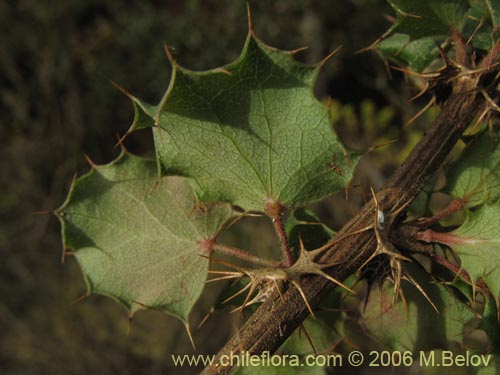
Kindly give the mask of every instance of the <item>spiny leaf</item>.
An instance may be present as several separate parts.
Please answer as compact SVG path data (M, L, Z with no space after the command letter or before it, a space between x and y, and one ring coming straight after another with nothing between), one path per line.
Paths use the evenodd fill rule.
M473 35L472 44L477 48L485 50L489 50L493 45L498 36L498 28L500 25L500 2L497 0L469 0L470 9L468 10L465 18L464 33L466 35Z
M459 159L454 163L450 167L447 174L448 181L446 191L454 197L463 199L468 207L476 206L486 201L493 202L500 198L500 132L491 133L486 131L476 138L463 152Z
M374 286L370 293L363 315L362 323L368 334L374 337L386 347L392 350L419 350L431 348L446 347L450 341L462 342L462 336L465 326L475 315L469 307L457 301L455 297L443 286L430 284L431 279L415 267L407 265L407 269L411 269L411 274L425 291L428 296L439 310L438 314L420 292L413 286L403 281L402 288L404 299L400 299L393 305L393 285L386 281L382 287Z
M313 249L323 246L335 233L335 232L322 223L312 210L301 207L293 210L288 217L285 224L285 228L289 241L290 246L294 249L295 255L295 259L299 256L300 240L302 240L306 248Z
M498 38L496 31L498 31L500 3L496 0L387 0L396 13L396 21L382 37L380 43L376 44L376 48L387 58L398 64L409 68L414 71L421 72L431 65L436 59L440 58L439 51L436 47L437 43L444 46L443 42L452 40L455 48L446 48L446 52L450 58L456 60L459 49L468 44L485 51L490 50Z
M436 43L436 39L432 37L426 37L414 40L410 40L410 35L399 33L395 33L380 42L377 46L377 48L383 55L399 65L406 66L415 71L423 71L435 58L438 54L438 49Z
M279 350L286 354L295 354L304 355L316 353L324 353L329 351L335 342L345 337L343 326L345 314L342 310L342 299L345 293L340 289L335 289L322 302L321 306L315 314L315 318L309 317L302 323L302 327L298 328L285 342Z
M483 330L488 335L490 342L491 348L492 346L494 352L499 353L500 351L500 324L498 307L494 299L486 296L484 304L484 309L482 314L482 318L478 326L478 328Z
M190 311L201 293L208 269L208 259L201 257L199 241L208 240L216 236L224 222L232 216L232 210L227 204L219 203L201 205L197 202L188 182L182 177L169 177L158 179L155 162L123 152L120 156L110 164L94 167L91 171L74 182L67 200L58 211L62 226L62 234L65 248L72 248L85 277L89 292L106 295L122 303L132 313L147 306L171 314L186 322Z
M470 213L464 224L450 234L454 235L450 239L448 245L452 247L460 257L462 268L469 274L473 281L477 281L480 277L486 284L491 291L494 298L498 303L500 296L500 236L499 232L500 224L500 200L495 203L483 205L478 211Z
M171 84L159 105L154 108L154 134L157 157L162 168L168 174L176 174L189 177L197 194L202 200L231 202L248 210L263 210L265 201L269 199L290 207L305 205L343 189L349 181L358 157L347 153L332 128L328 108L314 97L312 88L323 62L313 67L293 61L293 53L276 50L266 45L250 32L240 57L234 62L222 68L201 72L194 72L179 66L170 55L173 68ZM136 100L137 108L151 114L151 108Z
M430 36L435 37L441 35L447 35L452 28L459 30L464 22L464 15L467 9L467 0L421 0L417 1L411 0L387 0L395 11L397 16L397 21L390 30L408 34L412 40Z

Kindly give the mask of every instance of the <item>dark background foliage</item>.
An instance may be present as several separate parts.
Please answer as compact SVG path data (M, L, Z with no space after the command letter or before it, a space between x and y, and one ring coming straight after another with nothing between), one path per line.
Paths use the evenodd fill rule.
M0 374L140 374L181 373L171 368L170 353L192 353L184 328L177 320L152 311L141 312L135 318L129 335L127 314L118 304L101 296L92 296L76 304L71 303L85 292L85 286L76 262L68 256L63 266L59 222L51 215L35 215L36 211L51 210L61 205L75 173L82 174L88 170L84 153L97 163L107 163L117 156L116 135L124 133L132 121L133 112L129 100L109 83L115 81L138 97L157 103L168 85L170 69L161 44L166 41L173 47L178 60L184 66L197 70L210 68L230 62L240 53L247 31L246 2L233 0L139 1L102 1L92 0L44 1L0 1L0 159L2 193L0 197ZM309 63L317 62L341 44L343 49L324 70L316 88L318 98L334 97L346 114L336 125L348 144L366 150L383 133L397 131L414 109L405 102L410 91L401 79L389 80L383 62L372 52L356 54L358 50L371 44L389 25L384 15L391 12L383 0L301 1L276 0L272 2L250 1L256 34L271 45L286 49L309 46L299 57ZM226 312L222 312L224 324L216 317L194 333L199 353L214 353L234 331ZM369 183L380 184L396 159L372 157L380 173L373 173L374 168L360 167L359 176L367 176ZM130 136L124 144L130 151L146 155L151 154L151 138L148 131ZM316 208L335 227L350 213L335 216L331 200ZM384 108L392 111L383 129L373 130L371 115ZM203 301L192 316L196 325L206 311ZM248 233L240 238L252 245L252 237ZM246 229L259 228L258 224L249 222Z

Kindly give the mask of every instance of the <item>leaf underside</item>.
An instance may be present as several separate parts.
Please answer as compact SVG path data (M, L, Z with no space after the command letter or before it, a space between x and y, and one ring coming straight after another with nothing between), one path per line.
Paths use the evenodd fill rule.
M459 239L449 244L460 257L462 268L466 270L474 282L481 278L484 281L490 290L498 305L500 295L500 200L493 204L485 204L478 210L469 214L464 224L451 233Z
M181 67L171 58L173 69L170 85L159 105L152 107L133 97L136 109L140 112L130 130L153 125L157 158L163 173L187 176L202 201L225 201L252 210L262 211L268 199L290 207L306 205L345 188L351 178L358 156L348 154L333 129L328 108L314 97L312 88L322 63L312 67L295 61L291 52L280 51L264 44L250 32L240 57L229 65L204 72L194 72ZM150 122L143 120L145 116L150 116Z
M473 207L486 202L494 202L500 198L500 133L498 130L493 133L485 131L474 139L468 147L463 152L459 159L454 163L450 167L447 174L447 185L446 190L452 197L464 200L468 207Z
M200 256L201 252L198 241L214 237L223 225L232 215L232 207L223 203L199 205L188 182L183 177L171 177L157 178L157 163L123 152L120 156L110 164L94 167L91 171L74 182L67 200L59 210L64 246L74 250L74 254L85 276L89 292L106 295L120 302L128 308L131 314L142 308L147 307L166 312L186 322L189 313L202 291L208 268L208 259Z

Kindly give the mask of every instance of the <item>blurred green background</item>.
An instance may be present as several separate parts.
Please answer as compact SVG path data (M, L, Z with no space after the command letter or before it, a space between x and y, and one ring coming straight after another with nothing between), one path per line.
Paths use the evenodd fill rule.
M115 302L99 296L92 296L76 304L71 303L85 293L85 286L76 262L70 257L61 265L62 248L59 223L53 215L35 213L56 208L63 202L75 172L80 175L88 170L84 153L96 163L107 163L117 156L116 137L124 133L132 121L133 111L128 99L111 85L111 79L142 99L155 103L159 101L169 82L170 68L162 46L164 40L172 46L180 64L195 70L205 69L228 63L238 56L247 33L246 2L238 0L134 1L67 0L63 1L0 1L0 159L2 193L0 197L0 374L139 374L196 373L199 369L173 369L170 353L193 353L181 322L153 311L140 312L135 318L129 335L127 312ZM319 98L333 97L337 129L347 144L361 150L396 137L401 141L391 146L391 156L381 153L371 155L358 167L357 182L379 186L407 151L407 145L414 142L418 129L408 134L401 134L401 124L415 113L415 107L405 102L412 92L399 74L393 73L391 80L382 61L374 52L355 53L373 42L390 25L384 15L392 13L383 0L301 1L250 1L256 34L270 45L285 49L310 46L299 58L306 62L315 63L342 44L342 50L325 69L315 89ZM234 331L233 319L223 310L193 334L200 353L214 353ZM331 199L315 207L318 213L334 227L339 227L361 202L355 200L336 204ZM274 241L262 245L262 236L253 239L251 230L262 228L262 223L250 220L234 232L248 247L273 248ZM151 156L152 140L148 131L130 136L124 144L130 151ZM192 316L195 326L206 313L208 302L202 301Z

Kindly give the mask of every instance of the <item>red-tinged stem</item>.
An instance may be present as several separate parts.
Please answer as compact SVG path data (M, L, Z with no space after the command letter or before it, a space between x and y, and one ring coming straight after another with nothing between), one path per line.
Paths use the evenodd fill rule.
M215 252L235 257L243 260L249 262L260 265L266 267L277 267L282 264L278 261L261 258L251 254L246 251L245 250L217 243L213 243L212 250Z
M435 242L447 245L462 244L466 243L469 239L462 237L458 236L451 233L446 233L436 232L432 230L428 229L429 230L421 231L416 233L416 238L421 241L429 243Z
M454 44L455 44L456 57L457 63L463 66L467 66L468 64L468 59L466 51L466 47L461 34L454 27L451 31Z
M439 221L452 214L461 211L464 207L465 202L466 204L466 198L461 199L459 198L451 201L447 207L435 215L429 218L426 218L417 222L416 225L422 228L425 228Z
M479 65L478 68L480 69L485 68L487 69L491 67L496 61L500 52L500 41L499 39L489 52L483 59Z
M288 239L286 234L282 217L280 217L272 222L280 241L282 253L282 267L289 267L293 265L294 261L290 248Z
M286 233L283 221L284 207L278 202L274 200L270 199L266 202L264 211L267 216L272 220L274 228L276 232L280 242L282 253L282 259L281 266L285 267L289 267L293 265L294 261L291 251L288 239Z

